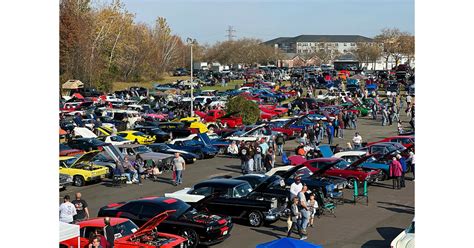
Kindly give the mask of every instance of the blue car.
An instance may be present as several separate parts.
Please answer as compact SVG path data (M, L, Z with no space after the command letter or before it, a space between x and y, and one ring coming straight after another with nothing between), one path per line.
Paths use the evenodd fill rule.
M202 142L198 140L185 140L183 141L175 141L174 144L168 144L169 147L173 149L182 150L193 153L198 155L199 159L210 158L212 158L216 156L219 150L215 147L211 145L207 145Z

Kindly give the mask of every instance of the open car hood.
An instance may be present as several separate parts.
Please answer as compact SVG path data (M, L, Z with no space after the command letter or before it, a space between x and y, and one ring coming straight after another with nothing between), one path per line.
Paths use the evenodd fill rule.
M85 153L76 160L76 161L70 166L73 167L78 164L83 163L87 163L91 162L93 158L101 152L102 151L95 150L93 151L87 152Z
M150 232L169 216L175 212L177 211L175 210L167 210L162 213L157 215L148 221L139 228L138 231L133 234L134 237L140 236Z
M321 153L324 158L329 158L333 156L334 155L332 151L330 146L328 145L321 145L320 144L319 149Z
M284 179L281 177L277 175L272 175L262 182L254 189L253 188L252 192L260 192L264 191L272 184L276 181L283 181L284 184Z
M366 155L355 161L348 166L351 167L356 167L360 165L366 161L370 158L373 157L370 153L369 155Z

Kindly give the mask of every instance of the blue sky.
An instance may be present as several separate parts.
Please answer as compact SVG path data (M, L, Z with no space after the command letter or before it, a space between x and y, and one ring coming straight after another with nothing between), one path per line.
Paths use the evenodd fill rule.
M211 43L226 40L226 29L230 24L236 30L235 34L237 38L247 37L258 38L264 41L283 36L296 36L302 34L349 34L371 37L376 36L384 27L395 27L414 34L414 0L200 0L122 0L127 10L135 15L135 21L153 24L158 15L166 18L174 33L184 38L189 37L195 38L201 43Z

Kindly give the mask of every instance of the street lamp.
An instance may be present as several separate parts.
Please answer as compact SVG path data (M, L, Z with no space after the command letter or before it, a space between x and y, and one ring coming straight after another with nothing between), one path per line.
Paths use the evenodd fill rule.
M193 39L188 37L186 40L189 45L190 45L191 51L191 67L190 65L191 70L190 75L191 93L191 117L194 117L194 111L193 107L194 103L193 88L194 90L193 81L193 45L196 44L196 39Z

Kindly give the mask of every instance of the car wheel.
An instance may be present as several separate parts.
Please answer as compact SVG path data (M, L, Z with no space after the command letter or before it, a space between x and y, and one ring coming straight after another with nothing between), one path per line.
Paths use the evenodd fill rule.
M263 217L261 213L258 211L251 211L248 216L249 224L254 227L258 227L262 225L263 221Z
M347 186L347 188L352 189L354 188L354 184L355 182L358 186L359 185L359 181L355 178L348 178L347 181L348 181Z
M197 247L197 246L199 243L199 238L196 232L197 231L195 231L191 229L185 229L180 232L180 234L181 236L187 239L186 245L188 245L185 247L193 248Z
M77 176L74 176L73 181L74 185L78 187L81 187L85 185L85 181L83 177L79 175L75 175Z
M198 159L201 160L205 158L204 154L202 153L204 152L198 152L197 155L198 155Z

